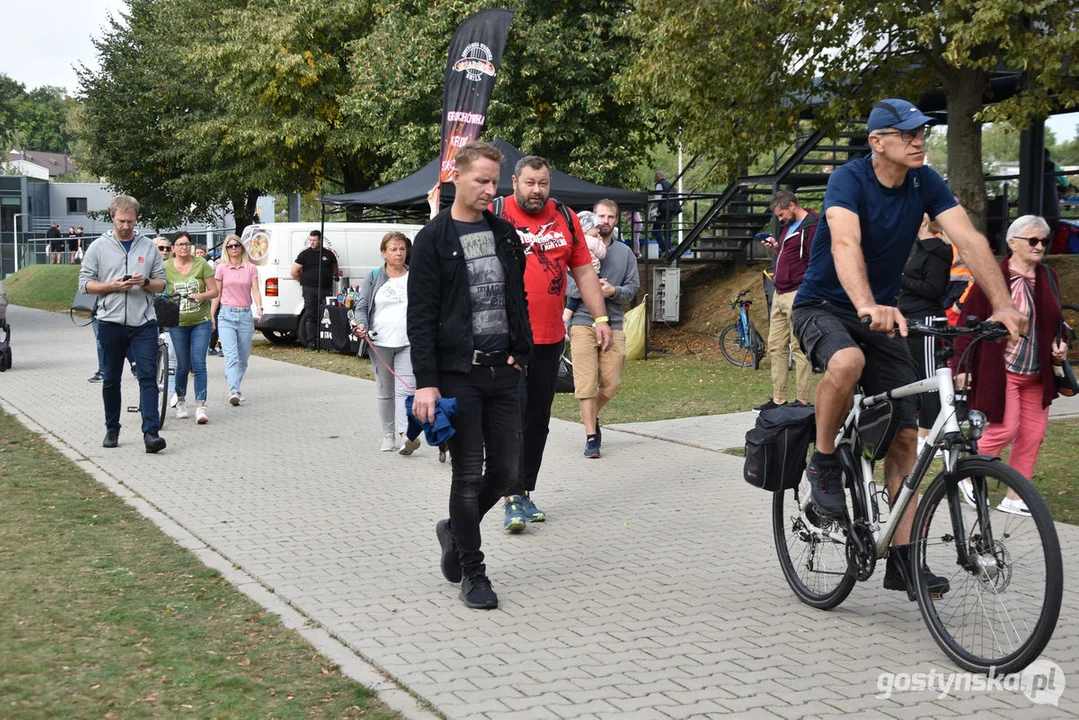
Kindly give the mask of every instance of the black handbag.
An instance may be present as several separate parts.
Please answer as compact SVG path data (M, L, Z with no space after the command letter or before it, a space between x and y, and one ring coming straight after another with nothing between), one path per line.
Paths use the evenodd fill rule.
M1071 397L1079 393L1079 382L1069 361L1065 359L1061 365L1053 365L1055 387L1059 395ZM1063 340L1069 347L1076 334L1067 322L1062 319L1060 330L1055 339L1058 341ZM1060 304L1061 298L1059 288L1050 268L1046 266L1046 273L1053 291Z
M178 296L154 295L154 306L158 327L169 328L179 326L180 318L180 301Z

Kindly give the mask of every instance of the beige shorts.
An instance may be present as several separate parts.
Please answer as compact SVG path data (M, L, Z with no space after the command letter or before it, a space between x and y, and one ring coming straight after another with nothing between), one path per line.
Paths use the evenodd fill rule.
M614 397L620 384L626 357L626 336L623 330L613 330L613 345L610 351L604 352L597 346L594 328L589 326L570 326L570 345L572 354L575 395L578 399L587 399L595 397L598 392L609 399Z

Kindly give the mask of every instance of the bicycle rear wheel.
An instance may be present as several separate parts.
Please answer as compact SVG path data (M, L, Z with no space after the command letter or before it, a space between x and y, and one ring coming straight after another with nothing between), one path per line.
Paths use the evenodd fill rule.
M1054 632L1062 601L1062 562L1059 540L1047 507L1031 482L996 458L970 457L959 461L955 475L962 481L970 480L975 501L982 506L977 510L964 501L961 489L956 487L951 502L958 503L964 531L958 533L949 511L948 482L943 474L935 479L920 502L915 520L913 568L918 603L931 635L948 657L967 671L1002 674L1020 672L1040 655ZM1031 511L1030 517L1007 514L996 509L1011 488ZM929 594L926 573L930 571L947 575L950 587L946 593L934 598ZM971 571L957 565L957 541L964 545L972 561Z
M722 354L729 362L738 367L749 367L752 363L750 348L743 346L741 342L741 334L737 324L730 324L721 331L719 338L719 343Z
M159 423L161 428L163 428L168 410L168 404L169 354L168 345L164 343L159 342L155 376L158 390L159 400Z
M753 324L749 323L748 328L751 362L753 370L759 370L760 362L763 358L765 353L763 340Z
M773 532L778 558L786 580L797 598L805 604L820 609L831 609L843 602L854 587L855 579L849 568L845 543L822 536L820 530L840 531L839 523L819 517L809 508L810 488L804 472L797 488L775 493L773 500Z

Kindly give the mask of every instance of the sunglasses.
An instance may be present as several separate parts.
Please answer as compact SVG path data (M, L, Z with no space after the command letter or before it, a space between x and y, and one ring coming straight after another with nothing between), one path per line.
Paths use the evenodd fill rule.
M1014 239L1027 241L1032 248L1040 244L1044 247L1048 247L1048 237L1032 237L1014 236Z
M165 252L167 251L171 251L172 247L163 245L162 246L158 246L159 251Z
M932 128L927 125L912 130L881 132L874 133L879 136L898 135L904 142L908 144L912 142L918 137L925 139L930 139Z
M239 244L228 244L230 245L226 245L226 249L235 249L240 248L243 246Z

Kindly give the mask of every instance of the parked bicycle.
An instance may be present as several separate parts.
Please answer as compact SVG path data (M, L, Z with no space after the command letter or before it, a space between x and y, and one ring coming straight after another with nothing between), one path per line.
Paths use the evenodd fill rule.
M912 600L916 600L931 635L947 656L968 672L1018 673L1041 654L1054 632L1062 601L1062 559L1058 537L1047 506L1031 482L997 458L978 454L977 442L987 424L983 413L968 409L965 394L954 389L951 370L944 365L934 376L869 398L856 393L852 408L838 433L836 446L846 479L848 510L842 521L823 518L812 510L809 482L804 472L794 486L773 494L773 531L783 575L799 600L818 609L836 608L849 595L855 583L871 577L878 559L885 558L898 525L930 471L935 452L943 450L943 469L935 476L918 505L911 538ZM874 459L862 434L870 431L858 421L894 400L937 391L942 406L923 448L890 509L885 490L873 482ZM971 345L1008 336L1003 324L983 322L964 328L911 323L911 331L943 338L944 346L937 356L942 366L950 357L955 336L971 336ZM1010 489L1030 508L1030 517L992 512ZM930 593L929 570L946 576L949 588L940 594ZM970 480L974 504L970 507L958 483ZM959 362L960 371L968 370L972 354L969 348Z
M752 305L752 300L742 300L750 291L745 289L732 299L729 307L738 311L737 321L725 327L719 334L719 345L722 353L728 361L738 367L751 367L757 371L765 353L764 341L749 317L748 312Z
M170 369L169 356L169 335L167 329L159 328L158 346L155 364L155 379L158 391L159 411L159 419L160 427L163 428L168 410L169 396L169 376L175 371ZM127 406L128 413L140 413L140 406Z

